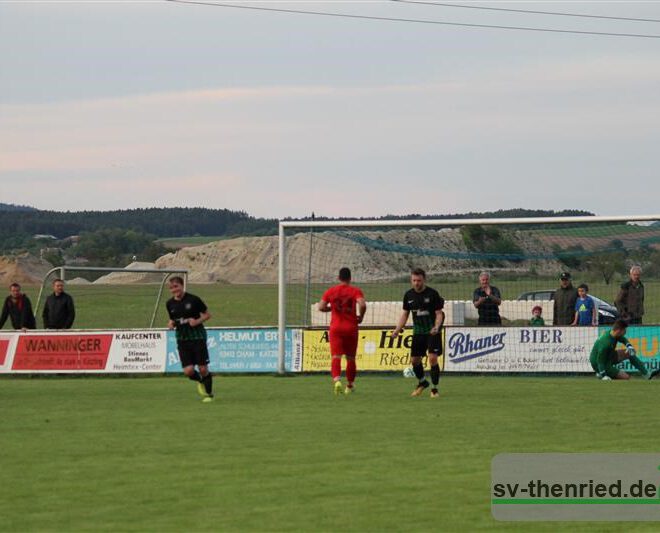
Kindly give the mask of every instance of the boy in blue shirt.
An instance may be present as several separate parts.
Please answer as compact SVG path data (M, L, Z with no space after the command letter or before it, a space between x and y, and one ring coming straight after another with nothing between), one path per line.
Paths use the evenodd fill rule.
M575 306L575 317L572 325L585 326L598 326L598 310L592 298L588 294L589 287L585 284L583 284L578 287L578 297Z

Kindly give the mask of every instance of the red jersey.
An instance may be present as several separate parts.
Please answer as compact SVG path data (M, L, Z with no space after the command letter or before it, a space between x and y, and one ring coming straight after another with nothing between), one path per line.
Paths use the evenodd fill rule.
M342 333L350 333L357 332L358 327L357 306L357 300L365 298L360 288L351 285L339 284L327 290L321 299L331 305L331 319L330 330Z

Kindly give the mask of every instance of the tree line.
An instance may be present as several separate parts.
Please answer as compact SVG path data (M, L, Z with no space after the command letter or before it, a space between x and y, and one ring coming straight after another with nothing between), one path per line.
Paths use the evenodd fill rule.
M277 233L277 222L273 219L255 218L244 212L224 209L190 208L154 208L108 211L59 212L55 211L15 209L8 210L0 207L0 252L33 248L33 236L38 234L51 235L60 240L70 236L97 232L110 229L119 229L150 236L154 239L163 237L216 236L267 235Z
M106 228L124 228L151 234L161 237L180 237L198 235L222 235L259 234L276 231L276 221L272 219L263 219L252 217L245 212L222 209L192 208L146 208L125 210L64 212L40 210L0 210L0 231L2 235L29 234L49 234L61 239L73 235L78 235L85 231L94 231Z
M113 266L124 264L135 255L141 260L150 261L167 251L156 239L170 237L213 236L223 237L272 235L277 233L277 220L250 216L247 212L224 209L192 208L150 208L125 210L64 212L35 209L27 206L0 204L0 254L27 251L38 254L55 264L62 264L70 259L85 258L97 265ZM382 217L363 218L363 220L390 220L413 219L551 217L564 216L590 216L590 212L577 210L552 211L545 210L512 209L499 211L443 215L386 215ZM486 228L483 235L473 233L482 227L466 227L465 236L468 248L510 253L520 251L510 239L494 238ZM341 218L317 217L312 215L301 220L347 220ZM35 240L34 235L53 235L55 240ZM65 239L74 235L80 238L75 244Z
M59 239L74 235L111 228L119 228L152 235L158 238L200 236L248 236L271 235L277 233L277 220L250 216L247 212L224 209L192 208L150 208L108 211L89 211L67 212L40 210L24 206L15 206L8 204L0 204L0 249L4 251L22 247L36 234L52 235ZM364 220L380 220L421 219L476 218L480 217L497 218L551 216L585 216L593 214L586 211L574 210L555 211L543 210L511 209L488 212L442 215L389 215L368 218ZM346 220L320 216L316 220ZM311 216L301 220L309 220Z

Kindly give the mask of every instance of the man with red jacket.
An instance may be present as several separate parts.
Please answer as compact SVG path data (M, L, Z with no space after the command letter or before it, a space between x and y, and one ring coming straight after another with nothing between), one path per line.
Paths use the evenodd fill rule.
M33 312L30 300L25 294L21 292L21 286L17 283L12 283L9 288L11 294L5 299L0 316L0 328L1 330L8 318L11 320L12 328L16 330L36 329L36 321Z

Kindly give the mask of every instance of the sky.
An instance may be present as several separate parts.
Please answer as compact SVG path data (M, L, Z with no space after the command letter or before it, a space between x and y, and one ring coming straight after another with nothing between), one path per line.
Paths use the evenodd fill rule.
M514 208L583 209L604 215L658 214L660 154L660 40L484 29L295 15L155 1L0 2L0 201L57 210L101 210L171 206L199 206L240 210L263 217L334 216L375 216L389 214L441 214ZM234 2L238 4L458 22L660 35L660 23L612 21L485 11L383 1L349 2ZM659 2L482 2L462 4L660 19Z

